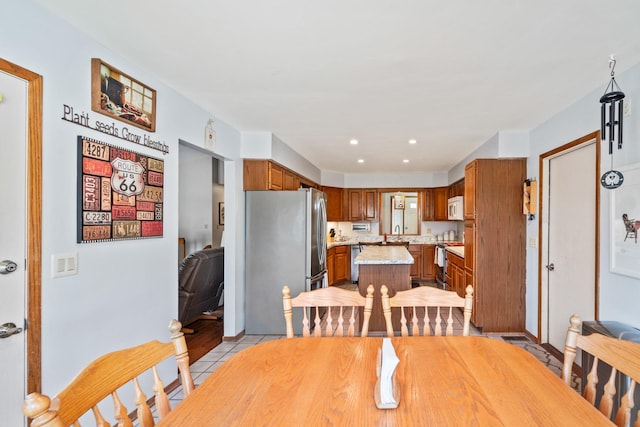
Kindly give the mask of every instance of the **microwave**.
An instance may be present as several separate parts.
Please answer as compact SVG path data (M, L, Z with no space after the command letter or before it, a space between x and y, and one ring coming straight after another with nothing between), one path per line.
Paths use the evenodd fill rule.
M448 199L448 220L464 220L463 201L463 196L457 196Z

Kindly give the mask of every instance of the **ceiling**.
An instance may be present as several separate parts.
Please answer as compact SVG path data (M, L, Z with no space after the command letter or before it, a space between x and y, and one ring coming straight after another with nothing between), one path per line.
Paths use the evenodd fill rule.
M114 0L99 3L93 0L36 1L117 53L146 69L219 119L242 131L270 131L320 169L342 173L412 173L445 172L501 130L530 130L594 90L605 87L610 76L608 57L615 54L617 74L640 62L640 2L636 0L567 0L401 1L343 0L307 1L296 0L250 1L192 0L188 1ZM348 142L355 137L360 142L354 146ZM594 98L594 111L600 107Z

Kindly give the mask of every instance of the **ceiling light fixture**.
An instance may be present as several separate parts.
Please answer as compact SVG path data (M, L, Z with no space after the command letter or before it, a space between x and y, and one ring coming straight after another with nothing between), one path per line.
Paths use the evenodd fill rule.
M358 144L358 140L356 139L351 139L350 142L351 145L356 145Z
M403 163L409 163L409 159L403 159Z
M364 159L358 159L357 162L360 163L364 163Z
M611 170L603 174L601 178L601 184L604 188L611 189L615 189L622 185L624 178L622 173L613 169L613 143L617 140L618 149L622 149L623 137L623 100L625 96L618 85L615 80L615 70L616 60L612 54L609 59L609 68L611 68L611 79L603 95L600 99L601 107L601 139L606 141L608 133L609 151L611 158Z
M415 144L418 142L414 139L410 139L408 142L410 143L408 144Z

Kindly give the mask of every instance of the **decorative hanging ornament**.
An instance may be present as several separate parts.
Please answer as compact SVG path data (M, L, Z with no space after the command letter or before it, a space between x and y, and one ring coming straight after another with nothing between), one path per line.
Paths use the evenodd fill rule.
M609 64L609 68L611 68L611 79L603 95L600 99L601 107L601 140L606 141L608 134L609 150L609 154L611 157L611 169L603 174L601 178L601 183L604 188L611 189L617 188L623 183L624 179L622 173L613 169L613 147L614 141L617 141L618 149L622 149L623 137L623 100L625 95L620 89L615 80L615 69L616 61L614 57L610 55Z

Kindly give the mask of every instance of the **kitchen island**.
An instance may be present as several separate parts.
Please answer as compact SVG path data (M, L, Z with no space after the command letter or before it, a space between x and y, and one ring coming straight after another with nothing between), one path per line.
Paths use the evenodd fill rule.
M359 269L359 291L361 295L366 296L366 289L370 284L374 286L374 302L368 331L376 333L385 333L386 325L382 310L380 288L384 283L388 288L390 297L394 296L397 291L411 289L411 283L410 272L414 259L404 246L381 246L366 246L363 250L354 260ZM394 326L399 325L400 319L400 309L392 309L392 321ZM360 323L363 317L361 312Z

